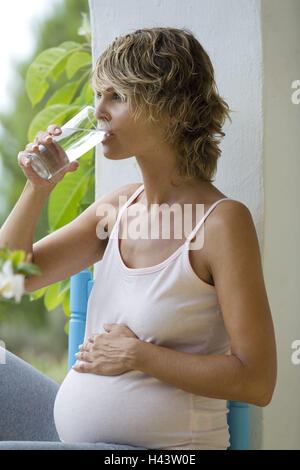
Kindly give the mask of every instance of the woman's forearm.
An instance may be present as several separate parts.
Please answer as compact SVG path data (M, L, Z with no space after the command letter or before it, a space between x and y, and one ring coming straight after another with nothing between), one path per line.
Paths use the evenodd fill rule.
M22 249L28 254L32 254L32 249L35 227L42 208L51 191L51 187L47 188L35 188L28 180L20 197L0 230L0 247L7 246L10 250Z
M175 387L194 394L212 398L244 402L254 404L258 406L265 406L269 403L265 398L267 394L262 392L263 389L262 384L258 384L254 377L251 377L247 369L237 357L233 355L204 355L192 354L174 350L159 346L144 341L136 340L133 369L141 371Z

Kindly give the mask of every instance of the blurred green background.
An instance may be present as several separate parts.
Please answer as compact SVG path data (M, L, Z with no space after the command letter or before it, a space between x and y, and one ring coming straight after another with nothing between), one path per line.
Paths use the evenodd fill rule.
M65 41L85 42L85 38L78 35L78 31L82 23L82 13L89 13L88 0L62 0L45 20L41 19L34 23L35 49L29 59L15 63L15 73L22 79L12 83L10 93L13 98L14 107L8 112L0 114L0 157L1 161L0 184L0 226L2 226L21 194L26 183L26 179L17 162L18 152L24 149L27 143L27 132L32 118L42 109L43 103L33 109L26 92L25 83L25 78L28 67L36 56L45 49L56 46ZM28 296L24 296L20 304L9 305L0 302L0 338L5 344L6 349L20 357L60 384L67 373L67 357L68 337L64 330L67 319L61 306L49 312L44 305L43 298L30 302ZM47 218L48 203L46 202L41 212L35 231L34 243L48 234L49 228Z

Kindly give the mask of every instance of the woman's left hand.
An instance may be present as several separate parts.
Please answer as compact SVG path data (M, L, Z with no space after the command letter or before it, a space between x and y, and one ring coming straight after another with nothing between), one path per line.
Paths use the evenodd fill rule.
M104 328L107 333L101 334L95 334L88 338L88 341L79 347L80 352L75 355L78 361L85 361L81 363L75 363L72 368L78 372L83 372L101 375L120 375L133 369L135 353L135 348L138 338L128 327L122 324L115 324L105 324Z

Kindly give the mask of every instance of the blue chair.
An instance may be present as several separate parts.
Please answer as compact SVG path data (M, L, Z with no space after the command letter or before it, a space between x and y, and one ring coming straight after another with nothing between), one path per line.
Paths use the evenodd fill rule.
M68 370L72 367L76 360L75 355L78 351L78 346L83 343L84 339L86 318L87 304L90 293L94 282L90 271L86 269L71 277L70 292L70 306L71 316L69 326L68 362ZM247 403L232 401L227 401L227 406L229 409L227 416L227 422L229 427L230 439L230 446L227 450L248 450L249 406Z

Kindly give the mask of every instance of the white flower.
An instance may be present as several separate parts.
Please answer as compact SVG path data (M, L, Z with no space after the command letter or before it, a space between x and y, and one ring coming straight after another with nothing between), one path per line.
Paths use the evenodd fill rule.
M24 292L24 274L14 274L13 270L12 261L10 260L6 260L2 268L2 272L0 272L0 296L6 298L10 298L15 297L16 302L19 303Z
M83 16L83 21L81 26L78 30L78 35L85 36L88 38L86 39L90 39L91 33L91 27L89 22L88 15L85 13L81 12L82 18Z

